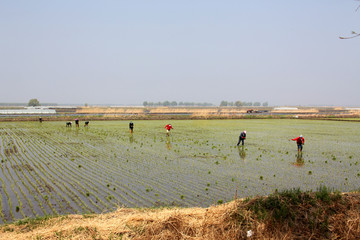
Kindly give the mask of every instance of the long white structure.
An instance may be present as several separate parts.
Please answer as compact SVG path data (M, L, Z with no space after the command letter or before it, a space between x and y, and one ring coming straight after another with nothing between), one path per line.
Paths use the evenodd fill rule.
M27 107L29 108L21 109L12 109L0 110L0 114L7 115L13 115L30 114L56 114L56 110L52 109L45 108L41 108Z

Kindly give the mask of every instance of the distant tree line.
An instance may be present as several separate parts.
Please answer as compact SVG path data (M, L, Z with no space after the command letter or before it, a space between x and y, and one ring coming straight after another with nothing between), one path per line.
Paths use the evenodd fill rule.
M144 107L149 107L168 106L199 106L203 107L210 106L215 106L211 103L207 103L207 102L202 103L192 102L185 102L179 101L181 102L173 101L153 102L144 101L143 104ZM219 104L220 107L225 106L233 106L237 107L246 106L261 106L266 107L268 106L268 102L262 102L264 103L259 102L255 102L237 101L233 102L227 101L221 101L220 106Z
M245 106L261 106L266 107L268 106L268 102L262 102L264 103L258 102L253 102L239 101L231 102L225 101L221 101L220 106L234 106L238 107Z
M32 101L31 103L30 101L27 103L0 103L0 106L3 107L20 107L29 106L33 106L33 105L34 103L37 104L37 103ZM42 106L56 106L59 104L55 103L41 103L41 107ZM40 105L34 105L35 106L40 106Z
M0 103L0 106L11 106L18 107L22 107L27 105L27 103Z
M180 102L172 101L156 102L152 102L144 101L143 104L144 107L165 106L204 106L213 106L213 104L212 103L208 103L204 102L205 103L187 102Z

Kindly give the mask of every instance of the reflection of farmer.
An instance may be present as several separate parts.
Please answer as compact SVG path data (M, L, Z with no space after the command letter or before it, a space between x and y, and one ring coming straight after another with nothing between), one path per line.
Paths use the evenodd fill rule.
M298 147L298 151L299 153L302 152L303 146L305 142L305 140L302 136L301 134L299 137L292 139L290 140L295 141L296 141Z
M241 141L242 145L244 145L244 141L246 138L246 131L244 131L240 134L239 139L239 140L237 144L239 147L239 145Z
M77 127L79 127L79 119L75 119L76 128Z
M129 124L130 133L133 133L134 123L131 121Z
M173 129L172 125L170 124L166 125L165 127L167 130L167 134L169 134L171 129Z
M303 156L302 158L302 154L301 154L297 156L296 162L297 163L293 164L300 167L303 166L305 162L304 161Z
M245 160L246 156L246 153L244 149L244 146L240 146L242 147L238 146L239 154L240 158L243 160Z
M296 161L292 163L294 166L299 167L303 167L305 163L304 158L303 159L302 154L297 154L296 159Z
M167 136L166 145L168 150L169 149L170 150L171 149L171 145L170 136Z
M135 135L131 134L130 133L129 138L130 143L133 143L134 141L134 136Z

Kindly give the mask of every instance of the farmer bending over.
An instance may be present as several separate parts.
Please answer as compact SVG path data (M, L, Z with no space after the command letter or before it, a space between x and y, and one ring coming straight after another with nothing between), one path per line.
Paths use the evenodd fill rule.
M244 131L240 134L239 139L239 141L238 141L237 145L238 147L241 141L242 145L244 145L244 141L246 138L246 131Z
M76 127L79 127L79 119L75 119L75 123Z
M167 130L167 135L169 135L171 129L173 129L172 125L170 124L166 125L165 127Z
M134 123L131 121L129 124L130 133L133 133Z
M305 142L305 140L301 134L299 137L292 139L290 140L295 141L296 141L298 147L298 151L299 153L302 152L303 146Z

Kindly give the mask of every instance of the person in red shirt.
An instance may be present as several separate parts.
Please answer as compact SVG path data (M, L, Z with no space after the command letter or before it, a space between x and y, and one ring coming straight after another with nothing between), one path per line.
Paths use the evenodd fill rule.
M302 152L303 146L305 142L305 140L301 134L299 137L292 139L290 140L295 141L296 141L298 148L298 152Z
M170 124L166 125L165 127L167 130L167 134L169 135L171 129L173 129L172 125Z

